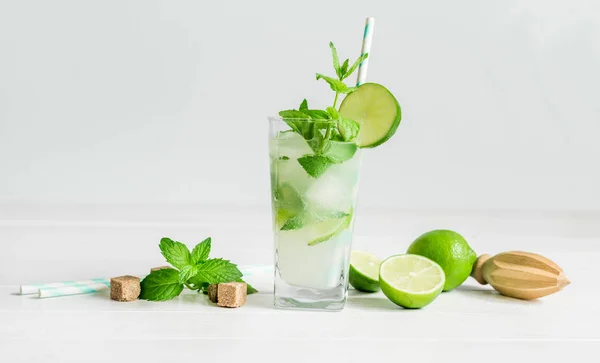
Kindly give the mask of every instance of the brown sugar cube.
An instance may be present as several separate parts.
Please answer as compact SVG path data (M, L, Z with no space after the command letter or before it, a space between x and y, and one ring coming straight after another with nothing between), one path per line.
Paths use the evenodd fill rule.
M132 301L136 300L139 297L141 289L140 284L140 280L138 277L126 275L126 276L111 278L110 283L110 296L112 300L121 301L121 302Z
M163 269L169 269L172 267L168 266L161 266L157 267L151 268L151 272Z
M214 303L217 303L218 299L217 300L218 294L218 285L216 284L212 284L208 286L208 296L210 301Z
M245 304L246 300L246 296L247 284L242 282L232 282L228 283L223 283L219 284L217 294L217 302L218 306L235 308L236 307L240 307Z

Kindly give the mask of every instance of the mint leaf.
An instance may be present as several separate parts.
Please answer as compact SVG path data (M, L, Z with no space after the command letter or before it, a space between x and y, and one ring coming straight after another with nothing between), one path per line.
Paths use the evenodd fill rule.
M327 112L332 119L336 120L340 118L339 112L335 108L330 106L331 107L327 107Z
M221 283L230 282L242 277L242 274L239 270L236 265L227 260L219 258L210 259L198 265L198 270L195 276L190 280L196 285L203 283L216 284Z
M179 282L183 284L187 282L190 278L196 274L197 272L198 267L195 265L185 265L180 269L179 274Z
M330 41L329 46L331 49L333 61L333 66L339 78L341 79L342 75L337 51L333 43L331 42Z
M346 84L341 81L318 73L316 75L316 79L318 80L322 79L326 81L330 86L330 87L333 91L338 92L344 93L347 89L348 88Z
M334 164L328 157L319 155L308 155L298 158L298 161L307 173L314 178L317 178L323 174L330 166Z
M289 160L289 157L287 156L282 156L278 158L280 159L278 160L283 160L286 161L284 160Z
M339 134L339 132L337 128L333 128L332 131L330 140L333 141L344 141L343 137Z
M274 191L275 201L278 209L285 210L294 213L298 213L304 210L305 206L305 203L302 199L298 191L292 186L288 183L284 183L278 188Z
M299 229L303 227L305 223L305 217L301 214L299 214L287 220L280 230L294 230Z
M308 116L301 111L295 110L284 110L279 112L279 114L282 118L287 119L306 119L307 117Z
M183 289L183 284L179 282L179 273L173 269L160 269L152 272L140 282L141 288L140 299L155 301L160 301L169 300L179 295Z
M280 111L279 114L282 118L287 119L304 119L325 120L330 118L327 112L322 110L312 110L308 109L308 104L306 99L304 99L299 108L299 110L288 110Z
M289 127L295 132L301 135L306 139L312 138L312 124L306 120L311 118L301 111L295 110L286 110L278 112L279 114Z
M247 295L253 294L254 293L258 293L258 290L257 290L252 286L250 284L246 283L247 285Z
M342 77L341 75L340 79L344 79L345 78L344 76L347 72L349 64L349 59L346 59L343 63L342 67L341 68Z
M299 111L303 111L308 110L308 104L306 99L304 99L299 107Z
M332 162L337 163L342 163L352 158L356 152L358 148L356 144L352 142L348 142L330 141L328 150L325 154Z
M351 75L362 62L368 58L368 53L365 53L358 58L350 68L344 75L342 79L342 80L345 79Z
M211 248L211 238L209 237L195 246L191 254L191 261L194 265L199 263L208 259Z
M327 129L332 127L332 124L329 122L315 122L313 128L313 136L310 140L306 140L308 144L315 153L315 154L319 155L326 151L328 147L329 140L325 137L327 133Z
M241 279L237 279L236 282L243 282L247 284L247 295L248 295L259 292L257 290L249 284L242 279L240 278Z
M350 87L346 88L346 90L340 92L344 94L349 94L353 92L358 88L356 87Z
M320 110L310 110L307 109L303 110L303 114L304 113L311 118L315 120L326 120L330 118L328 113L326 111Z
M348 118L340 117L337 122L338 126L338 130L344 141L351 141L355 139L358 134L360 130L360 125L358 122Z
M168 263L177 268L180 269L185 266L191 264L191 258L190 253L186 245L180 242L174 241L169 238L162 238L159 245L163 256L164 256Z

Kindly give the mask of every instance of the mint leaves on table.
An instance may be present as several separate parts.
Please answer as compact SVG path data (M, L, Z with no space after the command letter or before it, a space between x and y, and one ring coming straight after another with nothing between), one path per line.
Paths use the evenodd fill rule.
M339 113L337 107L338 99L340 94L348 94L354 91L357 87L350 87L343 82L349 77L368 56L368 54L361 55L350 67L348 58L340 66L339 55L332 41L329 45L332 53L333 65L337 78L332 77L317 73L315 79L326 81L335 93L333 104L324 110L309 109L308 102L304 99L297 110L292 109L280 111L279 115L293 131L301 135L307 142L313 151L315 155L305 155L298 159L299 163L311 177L318 178L332 165L342 163L352 157L358 148L345 145L339 145L335 143L351 143L357 136L360 130L360 125L357 121L342 117Z
M177 242L167 238L163 238L160 243L159 246L163 255L168 263L169 263L176 268L180 269L185 266L191 265L191 256L187 246L179 242Z
M141 281L141 288L140 299L156 301L162 301L169 300L177 296L182 292L184 285L179 280L179 275L176 269L160 269L153 272Z
M196 274L190 278L190 282L195 285L199 285L203 283L215 284L234 281L242 277L242 273L238 270L237 266L231 263L230 261L219 258L207 260L199 265L198 265Z
M155 301L169 300L178 296L183 290L184 286L192 290L207 292L208 285L235 281L243 283L242 274L235 264L221 258L209 258L211 247L211 239L210 237L195 246L191 253L185 244L168 238L162 238L159 245L160 250L165 258L174 268L154 270L141 281L141 288L140 299ZM247 289L247 295L258 291L248 284Z
M200 243L196 245L192 251L191 256L191 257L193 264L197 264L208 259L211 248L211 238L209 237Z

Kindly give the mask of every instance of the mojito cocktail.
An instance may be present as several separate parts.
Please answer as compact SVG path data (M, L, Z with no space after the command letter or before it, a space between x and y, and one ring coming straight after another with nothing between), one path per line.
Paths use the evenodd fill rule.
M270 119L272 134L270 141L271 178L276 260L276 304L280 306L302 307L303 303L311 305L316 301L335 309L344 302L347 280L348 262L352 239L352 226L358 188L360 165L360 152L355 144L340 143L332 147L348 148L345 162L331 165L319 175L311 175L312 169L308 171L300 163L312 157L316 163L319 157L300 134L286 128L285 122L281 119ZM305 124L315 123L310 120L296 120ZM318 128L318 121L313 127Z
M274 303L276 307L287 308L341 310L344 306L347 294L349 265L361 163L361 148L375 147L389 139L394 133L400 121L400 108L395 98L386 88L378 84L368 83L355 87L348 87L343 81L358 68L369 54L363 54L350 66L349 61L339 62L336 48L330 43L337 78L317 74L317 80L325 80L335 93L333 105L322 109L310 108L305 98L298 108L279 111L279 117L270 118L269 156L270 161L272 208L275 255L275 294ZM343 100L338 109L338 101Z

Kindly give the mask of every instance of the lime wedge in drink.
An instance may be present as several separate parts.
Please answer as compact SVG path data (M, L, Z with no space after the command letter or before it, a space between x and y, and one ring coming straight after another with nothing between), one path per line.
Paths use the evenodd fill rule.
M364 83L346 97L341 104L339 112L343 116L359 122L361 125L360 131L355 141L360 148L370 148L375 147L383 143L392 137L396 131L401 121L401 109L399 103L390 91L380 84L372 83Z
M380 290L379 277L379 269L381 261L378 257L368 252L358 251L354 250L351 254L349 276L349 283L357 290L365 292L375 292Z
M320 222L314 223L306 227L305 229L308 242L308 245L311 246L324 242L335 236L341 232L349 226L352 217L351 213L341 218L336 218L330 219Z
M307 217L306 220L298 222L298 228L291 228L288 230L280 230L280 236L283 236L292 234L296 237L306 241L309 246L313 246L326 241L335 236L350 226L352 214L342 213L339 218L335 217L323 220L319 220Z
M380 282L383 293L394 303L405 308L420 308L425 306L432 302L441 292L445 283L445 275L443 269L435 262L425 257L416 255L407 254L392 256L383 261L380 267Z

